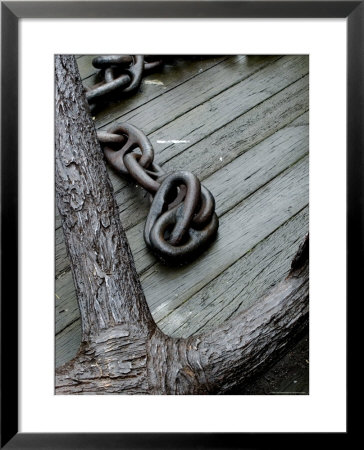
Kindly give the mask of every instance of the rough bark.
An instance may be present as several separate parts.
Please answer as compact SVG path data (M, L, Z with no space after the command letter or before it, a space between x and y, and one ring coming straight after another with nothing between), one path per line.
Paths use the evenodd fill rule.
M146 333L150 328L152 320L137 275L127 240L120 223L118 209L113 196L112 189L103 160L103 154L97 139L94 125L85 96L75 59L70 56L57 56L55 60L56 102L56 191L57 205L63 221L63 228L70 258L77 295L82 318L82 332L83 340L87 340L90 334L96 334L101 330L124 322L136 324Z
M222 394L242 383L283 352L308 323L308 245L306 241L287 279L278 284L266 297L257 301L255 306L209 333L184 339L175 339L165 335L158 329L149 311L135 268L132 256L123 230L91 116L89 110L75 60L72 56L58 55L55 60L56 82L56 190L57 204L62 218L66 244L71 263L82 322L82 344L77 356L70 362L56 371L56 394L97 394L114 393L137 394Z

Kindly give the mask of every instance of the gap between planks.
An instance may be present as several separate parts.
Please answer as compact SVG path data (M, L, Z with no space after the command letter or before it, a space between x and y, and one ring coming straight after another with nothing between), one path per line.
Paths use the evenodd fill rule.
M302 80L277 97L275 97L275 101L269 105L269 108L261 107L255 110L253 114L236 119L226 129L217 133L213 133L206 138L206 144L209 148L208 154L193 147L189 151L175 157L172 162L166 163L167 170L177 167L186 167L194 173L199 173L199 177L205 184L205 180L213 171L225 170L232 160L251 150L280 131L279 127L289 127L289 120L295 120L307 107L308 91L301 91ZM148 209L148 199L141 196L141 189L135 189L134 185L126 184L124 188L114 193L117 201L123 226L127 232L145 219ZM62 252L57 244L56 274L58 278L67 268L68 264L59 268L59 261L65 261L65 247ZM56 233L56 243L62 241L63 232L60 228ZM277 131L276 115L279 115L280 122ZM302 104L301 108L296 113L297 104ZM235 139L235 133L242 135L239 139ZM227 142L225 136L229 136Z
M154 301L153 298L163 298L162 293L158 294L146 283L151 276L157 280L161 277L157 275L160 271L164 273L167 269L165 268L159 263L155 261L152 255L150 255L143 242L139 239L132 241L130 240L130 236L127 237L132 246L132 250L135 263L139 270L138 270L149 304ZM264 184L264 186L255 190L254 193L251 192L245 197L235 206L231 209L227 210L220 218L221 225L220 230L229 225L230 215L237 215L235 210L242 207L246 208L251 202L255 208L261 194L261 191L271 190L277 179L285 178L285 173L294 171L297 175L297 180L305 181L303 176L306 172L300 173L307 165L308 160L306 155L303 159L301 157L295 164L274 177L270 182ZM196 271L193 270L194 266L200 264L202 257L204 262L209 267L208 261L214 253L213 250L216 246L216 242L206 253L195 262L183 269L178 270L180 284L181 282L180 278L182 271L186 277L190 271L195 274L193 280L189 280L189 289L195 282ZM73 297L73 304L72 311L68 311L68 320L72 320L71 317L78 313L77 303ZM63 320L61 315L57 313L57 332L59 332L69 324L62 324ZM64 301L59 301L55 311L64 310L69 310L72 308L64 306ZM226 267L232 264L231 255L227 255L224 262ZM66 282L65 287L74 293L74 288L71 282ZM141 274L140 265L143 260L146 267ZM186 290L183 295L188 297L189 290ZM289 201L289 193L286 192L286 201ZM164 284L165 279L160 279L159 283ZM230 233L238 232L233 227ZM250 242L250 249L256 242ZM211 277L211 273L203 275L206 277ZM230 253L222 249L222 254ZM167 290L169 292L173 287L169 286ZM304 202L304 195L299 200ZM282 193L277 193L277 197L278 199L280 194L282 197ZM134 241L138 248L132 245ZM157 281L155 287L159 287ZM178 301L181 301L180 293ZM65 304L69 307L69 301ZM264 223L260 225L263 228ZM302 151L305 152L304 146ZM225 263L230 260L229 264ZM154 294L150 291L151 288ZM300 167L298 170L296 166ZM305 189L301 192L304 193ZM148 263L150 264L148 268Z
M191 129L188 135L190 141L192 141L191 145L183 146L183 148L159 145L155 152L158 154L158 163L162 165L167 163L174 164L178 163L177 156L181 153L194 148L199 143L208 136L210 142L212 137L218 139L220 130L227 126L236 126L239 121L243 120L246 113L248 116L245 122L249 123L249 117L255 114L261 115L260 109L264 101L271 101L271 97L279 101L283 91L289 99L292 91L291 86L300 81L297 80L282 89L278 88L278 92L271 96L267 94L265 98L259 97L260 103L254 105L251 98L248 105L240 108L239 112L234 114L228 113L226 115L222 109L219 120L210 120L207 125L204 125L204 132L200 129L197 135L191 135ZM152 133L149 137L153 142L166 135L176 134L175 128L182 127L186 129L191 123L194 128L199 116L205 112L200 110L195 114L187 113L182 124L178 124L173 127L168 127L166 132L164 125L158 134ZM118 176L111 170L109 174L114 187L115 196L128 184ZM210 108L215 108L223 103L224 105L226 99L223 99L218 102L218 105L210 104ZM56 221L56 229L61 225L59 215ZM302 78L302 73L296 74ZM236 99L238 95L231 95ZM293 95L297 94L297 92L293 92ZM272 100L275 104L277 101ZM128 229L127 223L125 228ZM224 120L221 122L221 117ZM201 179L201 174L198 175ZM216 112L214 118L216 118Z
M232 198L223 198L217 203L219 207L225 208L225 212L229 210L229 201L232 208L238 201L244 201L253 191L255 192L261 185L266 183L283 170L306 154L308 150L308 140L307 127L301 127L301 135L297 130L291 130L288 126L273 135L269 138L253 148L250 152L244 154L228 165L225 169L226 174L234 174L236 178L232 180L224 179L223 172L216 172L211 176L211 180L207 179L204 184L211 189L215 186L217 200L226 191ZM143 258L143 250L144 244L140 240L138 235L142 233L143 222L138 226L127 232L128 239L132 246L133 253L135 258L139 274L147 269L153 262L153 257L144 249L147 259L146 263L139 264L140 258ZM251 172L255 172L261 158L264 157L264 147L270 148L269 158L265 160L270 167L262 167L265 178L257 178L256 172L253 176L249 176ZM133 248L133 242L138 239L138 246ZM249 178L248 183L243 183L244 178ZM234 201L230 200L238 195L237 200ZM220 209L219 214L224 213L224 209ZM225 189L221 189L220 185L225 185ZM285 153L276 152L284 149ZM236 191L239 186L244 187L238 189L238 193ZM72 289L69 285L66 289ZM293 145L293 152L290 150ZM136 238L132 238L133 234Z
M301 75L308 71L306 60L302 57L297 57L291 58L283 57L281 62L282 66L277 67L277 73L273 79L271 74L268 78L268 85L272 85L274 81L282 83L283 74L287 73L286 77L292 73L297 74L292 78L287 78L286 83L294 81L303 76ZM207 135L213 131L212 124L216 131L216 120L210 120L209 126L205 131L203 135L200 129L197 139L189 134L189 137L192 142L191 146L187 146L180 149L174 148L174 152L171 154L165 152L165 146L158 146L158 161L161 165L177 156L176 151L184 151L188 148L196 144L196 140L199 142ZM257 105L252 102L251 94L247 94L250 104L237 113L230 118L231 112L227 114L223 112L220 116L220 122L222 117L224 118L222 123L220 123L220 127L226 126L229 123L237 117L235 116L240 116L247 112L248 107L256 107ZM153 140L151 141L158 140L159 135L155 136L155 132L160 132L163 138L165 134L175 133L174 129L177 126L172 127L172 129L167 125L164 124L165 121L158 124L157 129L148 137ZM195 103L193 108L189 110L183 110L184 114L183 124L181 124L180 128L187 129L188 118L192 114L190 112L197 108L201 108L202 105L195 105ZM114 185L116 193L119 191L118 185L122 187L126 185L110 170L110 176ZM247 74L243 81L250 79L255 74L266 68L267 64L260 63L264 65L262 66L258 64L258 68L254 70L250 68L252 72ZM194 125L203 112L199 109L191 118L189 122ZM221 101L214 100L210 107L213 109L220 105L226 103L226 98L218 97L223 99ZM151 131L147 123L141 123L135 124L140 127L149 135ZM263 72L258 81L253 80L253 83L261 83L262 81L267 79L267 73ZM150 117L151 115L160 116L160 114L151 114L149 110L146 113L142 108L142 117ZM218 94L217 94L212 97L207 96L206 98L203 98L204 102L213 100ZM267 100L271 95L268 89L268 95L262 98L258 97L259 101ZM279 92L286 87L284 83L283 85L277 87L275 93ZM246 92L245 95L251 91L249 85L244 87ZM238 97L235 93L231 93L232 98L235 102ZM128 120L128 112L122 116L124 120ZM60 221L56 220L57 227L60 227ZM242 82L239 77L239 83L235 83L234 86ZM216 118L217 113L215 113L214 118ZM243 102L241 98L239 102ZM163 117L169 114L164 114ZM270 64L274 64L274 61ZM217 105L215 105L216 101L217 101ZM118 121L118 118L114 119ZM195 97L194 102L196 103ZM186 118L185 114L188 115Z

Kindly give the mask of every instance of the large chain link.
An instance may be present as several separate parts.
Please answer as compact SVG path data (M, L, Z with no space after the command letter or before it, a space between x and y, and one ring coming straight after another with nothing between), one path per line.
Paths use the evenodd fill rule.
M98 138L104 149L105 158L114 169L123 175L131 178L151 194L152 201L145 225L144 232L144 238L148 247L165 263L184 264L203 251L216 235L218 228L218 219L215 212L215 203L214 198L209 190L201 184L197 177L190 172L182 170L171 173L167 173L154 162L154 153L153 148L149 140L141 130L128 123L122 123L112 127L105 132L98 132Z
M98 76L102 81L87 89L86 97L91 106L93 106L100 101L103 101L112 94L118 94L118 96L135 92L139 87L141 83L143 75L157 69L163 65L163 60L161 56L143 55L108 55L104 56L99 56L93 59L92 63L94 67L100 69Z
M188 262L205 248L215 237L218 227L218 221L215 211L215 201L210 191L199 183L198 177L187 171L178 171L167 174L154 160L154 150L149 140L142 131L127 123L122 123L113 126L106 131L98 131L98 138L103 147L105 158L114 169L124 176L134 180L150 194L151 204L144 231L144 238L147 245L163 262L178 264ZM86 97L92 109L101 101L121 96L135 92L140 86L143 75L163 66L165 57L146 55L107 55L94 58L92 63L95 68L100 69L98 76L102 81L87 90Z

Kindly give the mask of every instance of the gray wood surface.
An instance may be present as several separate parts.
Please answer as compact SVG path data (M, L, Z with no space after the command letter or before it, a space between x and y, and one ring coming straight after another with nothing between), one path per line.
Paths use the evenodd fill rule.
M172 269L159 264L145 247L142 234L149 201L143 190L109 170L120 213L151 312L162 330L171 335L184 337L212 327L251 305L288 272L290 261L308 229L308 56L269 56L268 57L222 56L199 58L178 58L161 71L147 76L143 81L140 91L133 97L116 102L95 116L96 128L107 128L115 122L127 121L139 127L148 135L155 149L155 160L168 170L183 168L194 172L214 194L220 225L217 241L193 263L185 267ZM75 356L80 342L79 314L60 221L56 214L56 367ZM95 70L91 65L92 56L80 56L77 61L85 84L95 82ZM175 145L170 140L186 141Z

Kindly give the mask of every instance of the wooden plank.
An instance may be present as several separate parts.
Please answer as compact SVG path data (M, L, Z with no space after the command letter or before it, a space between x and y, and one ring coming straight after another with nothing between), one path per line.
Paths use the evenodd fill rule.
M211 131L205 138L202 144L194 145L164 164L165 169L171 171L183 168L197 174L200 180L204 180L207 176L215 171L219 170L231 161L284 126L307 109L308 95L308 79L304 78L257 107L215 132ZM149 203L147 198L143 198L143 190L135 190L135 185L130 183L116 193L117 202L119 206L123 226L127 229L145 218ZM163 156L159 158L163 161Z
M122 111L129 111L141 106L162 94L195 77L214 66L229 58L226 56L213 57L204 57L200 59L195 58L188 61L177 57L173 64L167 64L162 72L158 74L158 81L163 84L149 84L151 79L156 78L156 74L151 74L143 79L142 84L142 92L122 100ZM82 78L86 78L90 76L90 66L94 74L96 72L91 63L95 55L84 55L77 61ZM116 175L109 169L110 178L125 185L124 180L120 179L119 175ZM55 227L57 230L62 225L58 210L56 210ZM262 61L262 65L266 65L278 58L278 57L269 57L267 61ZM65 249L63 249L56 262L61 261L65 254ZM121 105L114 105L110 108L120 110ZM60 239L56 238L58 244ZM90 86L93 83L89 81Z
M198 174L199 178L203 179L210 174L220 169L228 163L292 121L307 108L308 96L308 77L304 77L267 101L252 109L247 113L228 123L225 127L207 135L201 143L198 142L166 162L163 167L167 170L176 170L180 168L184 168Z
M161 94L164 90L169 89L198 74L229 58L229 56L219 55L221 56L203 56L199 58L188 58L176 57L165 62L163 67L151 73L144 76L139 91L132 96L134 98L142 95L143 99L138 99L137 104L131 103L135 106L141 102L145 103L146 99L150 100L152 98L144 96L144 88L150 84L161 87ZM98 75L100 70L93 68L92 61L96 55L88 55L77 62L78 66L83 83L86 87L90 87L100 81ZM122 102L124 111L127 109L131 109L129 103L131 97L121 97L120 100ZM159 83L144 83L144 80L153 80L157 78ZM176 72L182 76L176 78ZM152 89L149 94L152 94Z
M58 230L62 225L61 218L57 207L55 210L55 229Z
M213 132L217 132L222 127L234 120L295 82L307 74L307 66L305 58L299 57L284 57L246 79L232 86L228 90L217 95L178 117L149 136L152 142L156 142L155 150L158 155L158 160L165 162L183 152L188 148L202 141ZM167 142L171 139L187 141L178 145Z
M166 90L162 95L158 94L154 101L148 101L148 108L143 107L133 108L125 101L121 105L116 105L100 112L97 117L97 128L103 128L116 121L128 121L139 127L147 134L154 131L200 104L222 92L240 81L244 80L278 58L276 57L255 57L251 60L243 55L227 59L205 71L198 69L197 75L183 82L179 82L173 89ZM148 94L144 83L141 97L148 98ZM174 79L179 81L179 71L175 70L173 74ZM154 89L159 85L154 85Z
M63 228L57 228L55 234L55 274L56 280L63 276L64 272L70 270L70 263L65 244L64 239ZM57 280L56 285L57 287Z
M293 121L291 122L290 126L296 126L309 125L309 111L306 112Z
M56 334L58 333L68 326L73 322L79 317L79 311L74 284L71 271L68 271L57 280L56 281L56 287L55 318L55 328Z
M81 78L83 81L87 79L98 72L98 71L94 66L93 68L92 62L93 58L97 55L82 55L81 57L77 58L77 63Z
M247 63L247 57L236 57L223 62L204 72L158 97L154 101L148 102L147 108L143 105L138 108L120 116L120 109L108 119L107 125L103 126L103 119L97 116L97 126L106 129L110 126L109 121L124 121L129 122L141 129L151 140L158 158L157 162L161 164L175 155L177 151L184 150L194 143L192 133L203 116L206 124L197 136L201 138L216 129L215 118L219 117L220 126L222 126L248 110L255 100L259 102L281 89L283 85L301 77L303 72L307 73L307 65L305 59L295 59L286 61L282 57L284 67L280 70L280 65L274 65L274 58L258 58L251 62ZM158 143L158 140L178 139L171 134L168 124L182 115L174 134L181 133L180 126L184 133L190 130L189 142L187 146L174 146ZM110 178L116 192L127 185L114 171L110 171ZM212 101L208 105L210 112L194 111L202 102ZM261 83L264 77L268 78L265 92L260 94ZM272 68L266 72L263 68L270 64L273 59ZM257 95L253 95L250 91L254 89L254 84L258 90ZM151 133L159 130L161 138ZM243 103L244 98L250 98L247 105ZM246 86L242 84L248 78L250 83ZM255 74L259 76L257 80L251 76ZM225 91L233 86L233 92ZM291 73L287 80L286 71ZM163 153L167 146L169 151ZM111 112L110 107L105 113ZM192 112L187 116L183 114ZM215 112L211 116L211 111Z
M288 127L279 131L249 151L234 160L222 170L215 173L203 183L215 194L218 215L221 216L252 193L299 159L308 152L308 128L303 126L294 128ZM59 297L56 308L56 318L57 330L64 328L78 316L78 309L71 274L67 273L56 280L56 292ZM138 273L141 274L155 263L155 259L146 248L143 238L144 221L126 232L133 254ZM68 310L67 315L62 312Z
M185 337L212 329L229 318L247 309L255 303L257 299L262 298L277 281L287 276L290 269L291 261L308 230L308 206L280 227L267 238L257 244L252 250L245 254L240 259L185 302L161 319L158 324L164 333L177 337Z
M307 110L308 106L308 77L304 77L284 90L232 122L226 127L210 134L205 138L203 146L197 144L175 158L167 162L165 166L168 171L180 168L184 168L198 174L201 181L211 173L222 168L228 163L290 122ZM124 187L114 194L119 208L121 221L125 229L129 229L145 219L149 206L149 201L144 192L141 188L136 188L135 184L124 182ZM63 233L61 229L56 230L56 274L63 272L69 264L65 257L66 251L63 242ZM204 148L210 149L207 153Z
M257 148L252 149L233 160L221 170L211 171L213 175L204 180L204 184L212 191L216 199L216 207L219 217L226 213L230 208L242 201L267 182L307 153L308 149L308 128L301 130L303 134L297 133L296 129L290 134L284 132L269 139L267 143L263 141ZM144 220L126 232L133 254L138 273L141 274L154 263L154 259L146 247L142 238L144 225ZM218 159L211 145L210 150L211 161ZM200 154L196 159L196 165L203 158ZM276 137L282 145L278 146L274 144ZM253 165L253 171L250 170L249 164ZM268 166L268 161L274 166ZM285 137L287 141L283 144ZM191 160L189 165L193 164Z
M216 201L216 209L218 216L221 216L250 195L260 187L266 183L307 154L308 150L308 126L300 127L287 127L279 131L249 151L234 160L223 169L212 174L204 183L214 194ZM56 292L59 298L56 308L56 327L57 331L64 328L78 316L78 310L71 275L62 275L56 282ZM137 270L140 274L157 262L146 248L143 237L144 221L126 232L133 253ZM64 314L65 309L68 313Z
M157 75L152 74L145 78L142 83L142 92L129 98L123 99L122 104L110 106L107 110L118 111L117 115L118 117L123 113L133 110L147 103L181 84L193 79L209 69L217 65L229 57L219 56L221 57L206 57L201 60L197 59L193 59L188 61L180 58L176 60L175 65L167 64L162 73L158 73L158 81L164 84L151 85L147 83ZM88 72L94 55L87 55L81 58L81 63L77 60L80 71L82 77L89 76ZM269 64L279 58L278 56L260 57L249 57L254 58L255 70ZM247 57L241 56L231 57L229 59L238 61L241 59L245 61ZM56 218L56 228L61 227L61 222L57 211Z
M237 118L233 119L234 115L228 112L230 108L225 105L236 103L226 92L226 102L222 99L218 102L222 107L219 116L225 119L206 120L203 125L204 133L193 130L200 121L199 116L194 114L189 114L189 120L185 121L186 129L190 130L188 146L177 144L169 147L165 152L156 145L157 139L152 137L156 155L155 160L167 170L185 169L193 172L202 180L212 172L222 167L244 151L278 130L307 110L308 106L308 77L304 77L257 106L247 110L245 106L237 106L241 113ZM135 194L135 184L126 182L110 170L110 175L114 188L121 215L123 226L127 229L143 219L148 208L148 200L140 188L140 193ZM183 140L182 136L177 137L177 130L172 134L166 134L162 131L164 137L174 138ZM239 95L232 96L239 99Z
M140 224L132 230L134 234L126 233L132 250L136 266L141 278L143 287L147 296L148 304L154 305L158 298L163 299L163 293L159 292L165 288L167 293L173 288L173 282L176 272L181 276L180 287L188 286L183 293L175 293L177 301L183 301L192 293L190 285L196 282L196 289L200 289L199 285L201 276L206 281L211 274L204 273L199 266L204 265L214 264L214 258L218 258L220 272L233 263L232 258L239 259L242 255L236 257L234 248L230 251L229 246L234 247L230 240L225 241L225 233L229 234L229 239L243 239L239 237L240 231L235 223L243 220L246 208L250 208L250 202L258 203L257 210L260 208L259 201L261 195L263 200L267 186L250 195L255 190L258 183L253 180L249 183L250 188L242 188L241 201L238 203L239 190L235 190L234 199L230 204L239 206L229 211L222 209L220 216L220 230L228 229L222 236L220 231L218 240L203 256L184 268L168 268L157 262L153 256L146 248L142 235L144 224ZM56 332L61 331L78 317L78 309L70 271L66 274L56 281L56 293L59 298L56 303ZM299 180L303 186L294 186L302 195L297 204L292 206L290 211L284 213L296 214L298 205L305 206L308 201L305 195L307 188L307 181L302 177L306 174L307 156L304 160L295 165L294 168L288 169L288 175L292 170L295 174L298 169L303 172L297 175L296 185ZM271 226L271 218L266 225L259 222L265 218L267 213L263 214L256 214L248 218L248 224L252 222L250 232L254 233L254 218L257 222L256 226L260 228L259 232L263 233L267 226ZM307 138L301 142L297 156L304 154L307 150ZM287 175L280 175L266 186L285 184L276 182L282 178L292 179ZM258 243L248 239L244 236L244 245L250 244L248 250ZM238 161L232 168L232 173L239 173L238 167L245 167ZM226 172L225 177L231 184L235 183L235 179ZM228 183L225 191L221 191L227 199L230 191ZM290 191L284 186L286 196L284 200L288 203ZM263 181L256 173L256 180ZM276 170L279 174L281 166L277 166ZM282 215L284 222L289 217ZM172 285L164 286L168 280ZM155 280L155 284L150 282L151 277ZM277 198L283 195L278 191ZM258 151L256 161L260 160ZM277 220L281 219L277 216L273 216ZM245 174L250 172L242 169ZM279 208L273 213L278 214ZM292 200L294 197L294 191L292 191ZM186 283L182 283L184 276ZM215 175L220 183L219 176ZM226 202L222 201L221 206ZM218 275L214 271L214 276ZM63 313L67 309L67 314ZM247 197L246 201L242 201Z
M177 56L165 62L164 66L156 71L149 74L143 78L155 79L157 76L160 83L154 85L162 86L162 88L167 89L182 82L192 76L194 76L230 57L224 55L214 56L208 56L197 58L184 58ZM99 73L99 69L94 68L92 64L92 59L98 55L85 55L76 61L80 72L81 78L85 86L91 86L99 81L97 74ZM123 104L129 100L127 97L122 99ZM180 77L176 77L176 70L182 76ZM143 91L144 84L142 80L141 91Z
M145 219L149 206L149 201L142 189L129 184L128 189L121 190L116 197L120 209L129 219L126 223L130 223L129 221L139 222ZM69 264L63 239L63 232L61 229L56 231L56 274L57 278L63 272L68 269ZM224 204L226 200L222 201L217 197L218 190L222 183L217 182L215 187L209 182L206 186L213 191L217 202L217 208L220 204ZM294 133L288 132L286 145L294 142ZM275 143L275 139L268 141L267 145L272 146L277 151L279 151ZM249 155L246 161L241 162L243 167L251 164ZM284 145L283 141L285 138L286 130L278 141L280 145ZM231 149L236 145L233 139L228 145ZM302 129L301 131L297 133L297 137L301 137L301 133L308 133ZM265 165L266 175L270 173L266 163ZM271 161L269 158L274 156L276 152L272 152L270 156L268 154L268 160ZM259 148L250 155L254 158ZM230 166L225 166L224 171L231 170ZM281 150L286 151L288 146L283 146ZM282 162L284 163L285 154L282 154ZM122 214L121 219L125 226L124 218ZM212 160L216 155L211 155ZM227 162L225 156L218 159L223 158ZM274 165L271 169L275 170Z
M138 108L179 85L195 77L217 65L230 57L225 56L215 56L199 59L195 59L189 60L177 58L173 61L166 64L162 69L143 77L141 85L138 91L133 96L121 97L118 101L117 99L95 114L98 127L100 120L104 120L105 116L116 115L118 117L122 114ZM95 74L84 80L84 85L88 88L99 81L95 71Z
M307 126L303 126L296 129L289 126L278 131L248 151L233 160L228 164L205 179L204 184L207 188L213 192L216 202L216 211L219 217L227 212L254 192L307 154L309 150L309 131Z
M81 340L81 324L79 319L71 324L64 332L57 335L55 341L55 364L57 368L67 362L75 356L80 346Z
M266 239L262 241L216 279L218 290L222 285L223 289L228 281L230 289L227 296L229 300L233 300L234 292L230 290L233 283L232 278L228 278L231 274L240 286L244 285L244 298L241 306L242 308L255 301L260 295L264 295L265 290L270 283L274 284L279 279L283 277L298 243L299 238L306 229L308 220L308 208L306 208L282 225ZM162 318L158 323L163 332L175 337L192 335L199 327L199 322L203 327L200 331L209 328L209 321L217 324L222 315L210 318L207 314L213 315L211 307L211 313L208 306L212 301L216 303L222 300L214 292L213 280L206 287L206 291L200 291L185 304L195 308L194 302L202 304L200 314L192 317L190 310L185 308L183 304ZM81 336L80 327L80 320L76 319L73 323L56 336L56 367L60 366L76 355L79 347ZM243 292L233 302L238 303L243 296ZM255 264L259 265L262 271L254 271ZM227 307L232 309L233 305L227 305ZM240 269L242 276L238 278ZM178 330L180 324L184 328ZM282 242L286 243L282 249ZM204 311L207 317L202 316ZM210 295L214 296L210 301ZM191 329L188 330L188 323Z
M308 157L305 157L233 209L220 218L220 227L217 239L206 252L188 266L177 268L171 268L157 263L141 275L142 286L149 306L154 312L154 317L159 320L205 286L213 279L233 264L253 247L308 204ZM241 224L240 228L237 224Z
M291 57L284 57L264 68L272 60L268 58L250 60L246 56L238 59L239 65L234 59L234 67L221 67L232 60L228 60L208 71L208 78L205 72L177 88L148 104L148 108L140 108L122 116L122 120L131 121L148 135L155 128L164 127L149 136L155 148L157 162L161 164L200 141L212 132L247 111L258 103L278 92L284 87L303 76L308 70L307 57L303 56ZM116 193L128 184L112 171L109 172ZM184 136L188 136L187 145L173 145L157 142L173 139L184 140ZM232 89L220 95L216 94L233 85ZM185 115L172 123L168 122L188 111ZM196 107L201 101L210 100L207 104ZM196 124L201 124L201 117L204 117L204 123L197 128ZM60 220L56 218L56 227L60 226ZM215 86L214 90L209 86ZM211 99L214 94L215 98Z

